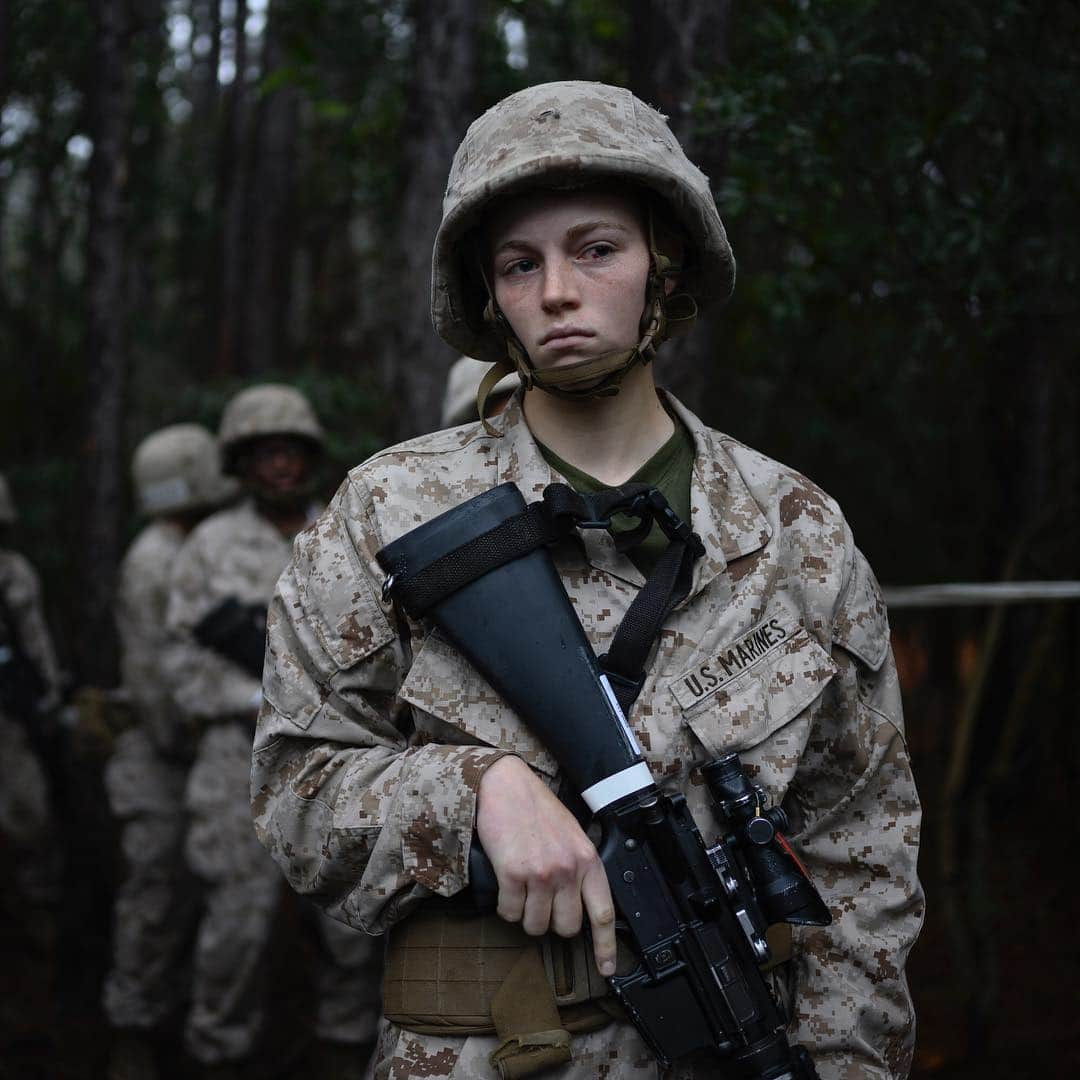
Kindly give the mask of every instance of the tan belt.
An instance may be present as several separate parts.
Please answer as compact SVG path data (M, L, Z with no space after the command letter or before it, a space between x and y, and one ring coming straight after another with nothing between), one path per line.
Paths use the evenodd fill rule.
M508 923L494 915L466 917L433 902L394 927L388 934L382 1005L387 1019L407 1030L423 1034L448 1035L497 1035L501 1042L490 1058L503 1080L516 1080L571 1061L570 1034L597 1030L624 1014L597 970L592 951L584 934L568 940L554 935L531 938L516 924ZM774 953L768 968L783 962L791 956L791 928L782 924L769 930L769 943Z

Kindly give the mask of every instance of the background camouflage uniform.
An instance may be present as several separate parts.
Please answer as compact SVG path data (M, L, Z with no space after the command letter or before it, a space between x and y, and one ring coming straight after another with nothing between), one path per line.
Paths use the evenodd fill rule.
M51 813L49 785L43 768L28 739L25 725L35 723L37 716L19 717L5 715L0 706L0 821L0 830L16 852L15 873L20 892L31 899L49 900L56 884L56 860L50 844ZM45 692L38 704L43 709L60 704L61 676L43 610L39 577L28 559L14 551L0 549L0 593L14 626L14 635L44 684ZM14 643L0 623L0 648L11 649Z
M912 1007L902 967L922 920L923 900L915 869L920 810L908 759L886 616L877 585L836 504L802 476L713 431L673 402L696 442L691 521L707 550L696 566L691 596L668 618L630 718L655 779L685 795L708 843L720 830L694 766L727 750L739 750L751 775L791 815L793 839L834 915L831 927L794 929L794 957L774 977L792 1013L789 1036L811 1048L823 1080L906 1076L914 1042ZM558 477L540 455L515 400L494 423L506 437L492 440L475 424L430 435L380 453L353 471L318 525L302 534L271 609L264 701L256 737L252 789L259 834L296 887L354 926L378 932L402 918L433 893L451 896L465 887L478 784L485 768L505 753L516 753L553 787L559 774L551 756L453 648L424 624L404 624L382 600L375 551L436 514L501 482L514 481L530 501ZM644 579L604 532L590 531L554 552L561 578L595 650L603 653ZM415 1036L384 1022L374 1072L378 1077L495 1075L486 1058L496 1039ZM633 1028L617 1024L575 1040L575 1063L562 1076L654 1077L659 1072ZM719 1065L676 1068L674 1076L721 1076ZM734 650L729 677L716 659Z
M136 723L117 738L103 777L111 809L121 824L121 846L127 871L114 899L113 965L104 983L104 1013L116 1028L153 1029L171 1017L186 999L189 987L186 957L195 915L195 890L184 863L182 850L186 819L182 800L190 761L190 740L167 691L162 666L166 641L165 622L170 575L185 535L180 526L164 519L149 523L132 543L120 566L115 614L122 645L122 676L136 712Z
M262 1016L263 985L261 981L272 921L280 899L281 875L255 839L248 796L252 731L260 693L260 682L236 664L196 644L190 630L224 598L266 605L290 552L290 542L248 501L210 516L193 530L175 563L167 621L175 639L167 652L168 678L176 702L192 724L203 729L184 797L191 820L185 848L190 867L204 883L206 907L199 926L194 956L193 1001L185 1036L193 1054L206 1063L247 1058L255 1047ZM317 1036L344 1043L359 1043L372 1039L378 1015L380 943L319 914L317 921L325 957L316 974L318 994Z

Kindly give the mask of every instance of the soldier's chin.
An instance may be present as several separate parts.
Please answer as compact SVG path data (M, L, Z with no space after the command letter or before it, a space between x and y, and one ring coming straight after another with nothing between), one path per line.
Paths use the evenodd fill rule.
M590 359L596 351L579 347L571 349L544 354L540 356L537 366L540 370L552 370L564 367Z
M253 493L256 501L259 505L278 512L298 512L306 509L311 497L311 486L307 485L285 489L276 488L260 485L254 489Z

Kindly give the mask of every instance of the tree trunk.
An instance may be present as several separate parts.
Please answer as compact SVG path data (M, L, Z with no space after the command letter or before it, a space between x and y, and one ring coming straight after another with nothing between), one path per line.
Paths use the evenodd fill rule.
M11 6L9 0L0 0L0 114L5 105L9 89L11 27ZM7 202L5 192L6 186L0 179L0 308L2 308L3 288L3 263L4 211Z
M90 197L87 264L88 340L87 432L84 465L87 505L83 528L81 615L76 659L82 680L98 685L113 685L117 674L117 650L111 610L119 548L122 406L127 363L127 267L125 237L125 210L132 103L129 56L131 28L126 0L95 0L94 89L91 119L94 148L90 169Z
M7 98L10 64L11 18L12 6L9 0L0 0L0 108L1 110Z
M247 59L245 23L247 16L247 0L237 0L233 22L235 75L225 96L224 117L221 133L215 217L220 231L216 272L217 341L215 373L220 376L234 373L242 367L241 359L244 351L242 318L246 263L248 161L246 131L245 74Z
M455 355L436 337L430 322L430 264L433 242L441 217L442 198L452 158L473 114L477 73L478 0L416 0L414 7L415 43L411 98L403 128L409 137L405 150L405 186L402 195L390 287L395 290L394 308L398 315L388 333L389 345L381 360L385 383L396 408L391 433L400 439L438 426L447 373Z
M251 186L249 265L244 338L244 371L255 372L282 367L287 357L291 299L291 273L294 236L291 227L294 170L298 122L298 103L296 87L287 82L261 98L256 122ZM279 41L275 6L270 6L263 48L263 78L282 65L283 56Z
M638 96L664 113L690 159L712 178L719 176L723 163L719 147L696 143L692 122L692 108L700 71L724 62L732 0L635 0L630 46L631 87ZM699 321L686 337L673 340L661 349L656 380L673 391L687 406L698 412L707 412L710 375L716 355L723 350L716 315Z

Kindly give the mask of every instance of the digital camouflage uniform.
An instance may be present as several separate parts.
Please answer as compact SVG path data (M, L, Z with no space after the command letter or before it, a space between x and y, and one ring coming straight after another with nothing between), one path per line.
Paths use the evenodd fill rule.
M693 765L737 749L754 778L791 815L793 840L833 913L832 927L795 929L795 956L780 981L785 998L795 1003L790 1036L812 1048L822 1079L906 1076L913 1046L912 1012L902 964L921 924L922 896L915 874L919 805L908 760L886 616L877 585L836 504L805 478L705 426L673 402L696 443L691 524L706 546L690 597L668 618L631 720L655 778L686 796L709 844L720 831ZM386 929L433 893L449 897L464 887L477 788L484 769L504 753L518 754L554 786L559 778L552 758L462 658L424 623L403 625L381 599L376 550L453 505L509 480L531 501L558 477L537 450L516 401L493 423L506 437L493 440L476 424L440 432L380 453L352 473L317 526L303 533L270 611L269 649L276 662L266 673L252 780L258 829L296 889L313 895L336 917L375 933ZM604 532L594 531L556 551L559 573L595 651L602 654L644 579ZM446 1039L408 1034L384 1023L375 1076L495 1076L486 1059L495 1038ZM602 1061L613 1076L657 1076L656 1067L632 1027L615 1025L574 1040L575 1067L563 1075L594 1078Z
M120 842L126 870L115 894L113 920L113 964L103 983L103 1008L113 1027L139 1033L153 1032L175 1016L189 993L188 952L198 897L182 856L186 819L182 798L192 751L192 737L169 694L163 664L168 638L165 626L170 576L190 522L236 495L236 483L223 476L217 442L209 431L197 424L174 424L148 435L134 451L132 474L140 514L150 519L129 547L120 565L114 614L121 645L122 684L133 711L133 723L116 738L103 778L112 812L120 824ZM132 1061L125 1070L116 1059L112 1067L119 1076L140 1071ZM126 1047L113 1048L121 1058Z
M162 666L166 641L165 620L171 571L184 540L184 529L170 520L155 520L145 526L128 549L120 566L115 615L121 642L123 685L130 695L137 722L118 736L103 776L111 810L120 823L125 873L114 898L113 965L105 980L103 1000L106 1016L116 1028L149 1030L157 1028L183 1004L189 991L185 960L195 917L196 893L184 863L183 847L186 819L182 798L191 758L183 722L167 691Z
M44 770L28 739L26 725L36 722L37 716L21 717L6 714L0 704L0 804L0 831L15 852L15 875L21 893L31 900L50 901L56 882L56 865L50 845L51 817L49 784ZM0 549L0 594L21 648L41 679L46 690L37 705L42 709L59 704L61 676L44 614L39 576L29 561L17 551ZM14 647L11 631L0 618L0 650L5 658Z
M280 900L281 875L255 839L248 796L252 731L260 697L260 682L233 662L196 644L190 630L222 600L232 596L244 603L268 604L275 582L290 556L290 542L248 500L211 516L194 529L175 562L170 595L169 630L179 638L168 652L168 679L178 706L193 725L203 729L184 795L190 823L185 847L190 867L205 885L205 911L199 926L194 956L193 1003L185 1033L192 1053L206 1063L246 1058L254 1049L262 1018L263 974L272 920ZM378 1012L380 943L319 914L317 922L325 957L316 975L318 986L317 1035L341 1043L359 1043L372 1039Z
M920 808L909 764L885 610L876 582L836 504L804 477L706 426L671 398L667 401L694 439L690 525L704 543L689 595L666 619L629 718L655 780L685 796L708 844L721 832L696 766L734 749L750 774L789 815L793 845L813 876L834 920L829 927L795 927L791 958L769 975L791 1018L789 1037L809 1048L822 1080L906 1077L911 1063L915 1024L903 966L921 923L924 902L916 871ZM297 888L344 922L378 933L393 926L435 895L450 897L465 888L479 785L485 769L505 754L517 754L555 791L561 781L553 758L468 663L426 622L407 619L383 600L376 551L443 512L504 482L514 482L528 502L559 478L528 431L519 396L493 421L446 430L385 450L353 470L319 522L300 536L270 609L262 707L255 742L251 793L259 836ZM662 238L668 216L687 247L674 281L701 305L729 295L735 264L706 178L688 161L661 116L625 90L598 84L556 83L522 90L496 105L472 124L451 168L433 263L432 312L438 334L459 353L493 363L488 383L515 369L527 389L590 394L645 358L667 333L668 306ZM536 371L484 286L472 238L493 198L517 192L609 182L635 184L647 195L650 259L640 342L634 350ZM603 654L645 579L604 530L588 530L560 543L552 553L564 587L596 653ZM372 1069L375 1077L491 1077L496 1037L409 1033L384 1019ZM573 1063L557 1074L578 1079L655 1077L662 1072L631 1025L614 1023L573 1039ZM670 1077L724 1077L723 1063L677 1064Z

